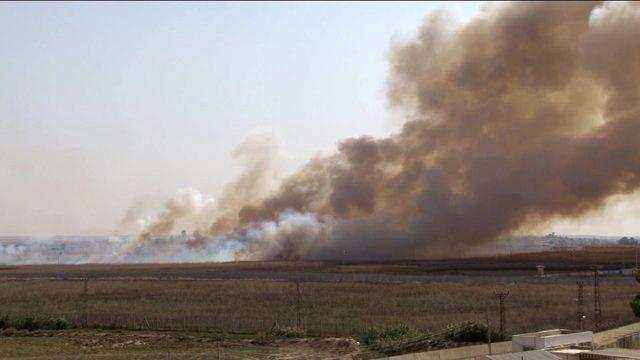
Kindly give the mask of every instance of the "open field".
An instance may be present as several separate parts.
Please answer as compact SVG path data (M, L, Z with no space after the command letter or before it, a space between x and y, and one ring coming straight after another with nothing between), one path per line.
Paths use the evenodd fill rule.
M544 264L548 272L560 273L590 270L594 266L600 266L603 270L629 268L635 265L636 252L634 246L593 246L578 250L555 251L472 258L462 258L366 262L348 261L268 261L216 263L142 264L91 264L69 265L24 265L20 266L0 265L0 278L69 277L110 278L114 277L177 278L205 279L216 278L227 278L240 274L263 275L276 274L375 275L493 275L499 276L520 275L533 275L537 265Z
M83 281L41 279L37 280L0 280L1 314L14 318L31 317L40 318L63 317L77 325L83 325L86 317L89 326L137 329L235 332L255 333L268 330L276 323L287 326L297 326L297 292L295 283L280 281L234 280L88 280L86 297ZM439 283L427 284L387 284L344 282L300 282L300 324L312 336L356 336L371 327L387 327L403 323L418 329L439 332L449 324L470 320L483 319L488 305L494 325L498 320L497 305L493 292L497 290L509 291L507 302L508 332L513 333L555 327L576 328L576 285L514 283L510 284ZM603 278L602 287L603 320L607 328L631 322L634 318L628 304L638 290L635 286L608 284ZM586 325L592 327L592 290L588 285L585 290L585 300L588 317Z
M593 329L593 291L590 267L601 264L606 270L627 267L635 261L635 249L627 247L610 247L571 252L553 252L484 258L364 263L346 262L249 262L217 264L54 265L0 267L0 316L12 319L40 319L63 318L70 322L73 329L42 336L23 331L21 336L2 337L0 352L17 358L28 354L48 358L167 358L203 358L213 358L220 343L226 358L286 359L302 353L307 358L326 358L326 354L334 352L336 357L353 350L325 338L361 337L369 328L387 328L403 324L422 331L439 334L449 325L471 320L484 321L487 311L494 327L499 318L495 291L507 291L507 334L559 327L576 328L576 279L585 281L586 329ZM640 288L630 275L601 276L602 308L602 330L636 321L628 305ZM282 339L265 343L254 340L269 332L276 324L281 327L301 327L312 340ZM536 264L543 264L554 276L542 278L535 276Z

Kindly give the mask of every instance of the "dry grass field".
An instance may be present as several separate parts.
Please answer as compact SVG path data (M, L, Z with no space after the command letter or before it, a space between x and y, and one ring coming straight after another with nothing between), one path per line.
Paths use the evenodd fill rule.
M85 315L89 326L106 328L257 333L268 330L276 323L283 326L297 326L297 292L295 283L279 281L228 280L223 281L197 280L89 280L85 297L83 280L68 280L37 279L33 280L0 280L0 314L12 318L32 317L36 318L63 317L78 326L84 325ZM485 284L463 283L393 284L342 282L300 282L300 326L315 336L357 336L370 327L388 327L403 323L418 329L439 332L450 324L470 320L483 320L488 307L494 325L498 320L497 302L493 294L497 290L509 291L507 302L507 332L512 333L558 327L576 328L576 286L553 284ZM609 284L603 281L602 290L603 320L607 328L633 322L634 317L628 304L640 287ZM585 326L592 328L592 288L585 286L585 299L588 319Z
M95 358L123 359L130 358L215 358L219 350L225 359L279 359L336 357L357 355L357 359L376 357L375 350L326 338L360 337L370 328L386 329L402 324L437 335L450 325L472 320L484 322L487 312L494 327L500 322L495 291L507 291L507 334L552 328L577 328L575 280L585 280L586 329L593 329L593 287L589 269L597 264L606 269L629 268L635 260L635 249L631 247L595 247L582 250L476 258L366 263L354 262L249 262L218 264L172 264L0 266L0 320L65 319L71 324L71 330L21 330L10 336L0 336L0 350L6 358L54 358L58 359ZM628 305L640 288L628 275L602 275L601 280L603 330L636 321ZM280 328L303 328L310 339L273 338L275 324ZM544 264L552 277L536 278L536 264Z
M185 278L204 279L226 274L292 274L379 274L402 275L445 274L479 275L534 274L536 265L544 264L548 271L557 273L588 270L595 266L599 266L603 269L633 268L635 261L635 248L631 246L591 246L578 250L553 251L484 257L367 262L349 261L270 261L215 263L145 264L105 264L0 266L0 278L67 277L111 278L115 277L152 278Z
M81 359L140 359L144 360L167 359L222 359L229 360L252 359L280 360L289 359L367 359L378 358L380 354L363 349L353 341L332 338L294 339L274 339L270 344L263 344L245 336L220 335L201 333L137 331L89 330L68 330L64 331L24 331L0 338L0 356L3 360L14 359L54 359L58 360Z

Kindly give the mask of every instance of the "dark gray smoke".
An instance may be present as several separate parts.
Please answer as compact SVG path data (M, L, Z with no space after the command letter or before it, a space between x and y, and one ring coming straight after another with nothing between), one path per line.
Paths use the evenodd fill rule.
M633 192L640 184L640 6L636 3L580 3L536 2L497 5L462 25L452 26L443 13L428 17L415 40L392 46L388 92L391 107L402 109L408 118L400 132L384 140L365 136L341 141L336 155L314 159L280 184L276 191L261 200L249 199L232 214L211 219L197 233L198 243L232 241L239 243L237 258L328 258L379 259L438 256L484 244L529 224L560 217L576 217L601 206L609 196Z

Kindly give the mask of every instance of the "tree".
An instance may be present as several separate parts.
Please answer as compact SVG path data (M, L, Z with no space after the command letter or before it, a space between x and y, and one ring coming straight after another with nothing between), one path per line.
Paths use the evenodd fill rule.
M636 245L637 241L635 238L631 237L622 237L622 238L618 240L618 244L623 245Z
M638 294L630 304L632 310L636 317L640 318L640 294ZM640 272L636 272L635 277L636 281L640 284Z

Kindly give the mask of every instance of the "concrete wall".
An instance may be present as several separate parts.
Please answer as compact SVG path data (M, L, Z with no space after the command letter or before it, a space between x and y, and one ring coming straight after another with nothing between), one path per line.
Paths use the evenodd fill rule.
M536 342L536 337L534 336L523 334L518 335L512 335L512 352L520 352L525 351L525 346L529 349L538 349Z
M593 343L593 332L578 332L580 333L565 334L561 334L552 336L544 337L544 343L542 348L554 347L557 346L578 344L585 343Z
M535 341L537 339L533 336L523 334L519 335L512 335L512 352L521 352L525 350L524 348L526 347L530 349L537 349Z
M589 343L593 342L593 332L583 332L563 334L562 333L545 335L543 331L539 333L525 334L516 335L512 336L513 343L512 348L513 352L518 352L535 349L540 350L547 348L567 345L571 345L585 343Z
M594 340L597 348L615 347L630 348L640 348L640 323L635 323L594 334Z
M628 349L640 349L640 333L636 333L631 335L619 338L613 343L609 343L603 346L605 347L614 347Z
M403 360L475 360L482 359L487 355L489 355L488 346L486 343L481 345L477 345L448 349L416 353L394 356L382 359ZM511 341L492 343L492 354L502 354L511 352Z

